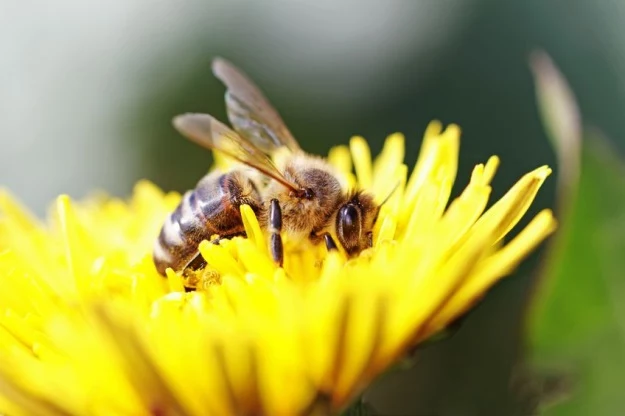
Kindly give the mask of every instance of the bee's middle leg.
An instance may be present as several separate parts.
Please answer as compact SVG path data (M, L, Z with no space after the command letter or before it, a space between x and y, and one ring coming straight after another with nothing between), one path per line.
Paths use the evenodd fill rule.
M269 217L268 226L270 234L269 248L273 259L275 263L282 267L284 258L284 253L282 239L280 233L282 229L282 214L278 199L272 199L270 203Z

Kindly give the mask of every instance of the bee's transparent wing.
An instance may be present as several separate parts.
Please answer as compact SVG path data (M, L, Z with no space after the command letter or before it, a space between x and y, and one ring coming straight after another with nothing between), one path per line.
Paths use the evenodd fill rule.
M286 126L279 114L256 85L241 71L231 63L222 58L214 58L212 66L213 74L227 86L226 103L229 119L235 130L265 153L270 153L277 148L285 146L293 152L300 152L301 148Z
M288 188L297 191L298 186L285 178L274 164L268 155L249 141L243 138L231 129L208 114L188 113L174 117L173 122L176 129L182 134L194 142L206 148L219 151L230 157L255 169L269 177L279 182Z

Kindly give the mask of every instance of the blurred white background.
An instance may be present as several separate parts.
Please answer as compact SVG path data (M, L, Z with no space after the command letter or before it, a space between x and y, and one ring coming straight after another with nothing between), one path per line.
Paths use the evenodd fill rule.
M279 84L289 92L308 95L311 101L332 101L352 112L359 111L359 101L376 93L379 88L399 88L388 69L414 56L415 51L423 50L425 72L444 41L452 35L461 11L458 0L393 3L334 2L329 0L247 2L213 1L162 2L113 0L106 2L62 0L48 3L32 1L0 3L0 49L2 53L0 69L0 184L9 188L38 212L58 194L65 193L79 197L96 188L126 195L136 178L146 176L138 162L143 147L133 145L124 123L133 123L128 115L154 85L166 85L186 76L199 58L206 60L217 53L242 61L269 90ZM167 56L175 57L175 62L167 62ZM172 133L172 140L180 139ZM211 77L207 66L206 77Z

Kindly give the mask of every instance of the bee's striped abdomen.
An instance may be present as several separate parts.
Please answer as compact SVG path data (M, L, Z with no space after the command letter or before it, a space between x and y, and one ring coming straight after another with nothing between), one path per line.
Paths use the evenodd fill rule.
M157 270L163 275L169 266L177 272L187 265L195 256L200 242L214 235L223 236L230 236L243 233L244 229L239 210L240 204L249 204L257 213L261 206L260 197L256 188L251 180L238 171L234 171L225 174L213 173L206 176L199 182L194 190L186 192L177 208L165 221L154 247L153 257Z

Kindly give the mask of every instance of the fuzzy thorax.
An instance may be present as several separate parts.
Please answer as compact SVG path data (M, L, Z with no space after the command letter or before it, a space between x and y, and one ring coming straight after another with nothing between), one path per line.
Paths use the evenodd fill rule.
M289 234L291 239L295 240L308 238L311 233L315 233L325 229L338 206L343 203L346 197L338 179L331 166L321 159L316 157L297 155L288 161L283 172L286 179L296 184L303 189L311 190L311 198L303 198L280 184L275 182L269 185L267 192L268 200L276 198L280 201L283 217L283 229Z

